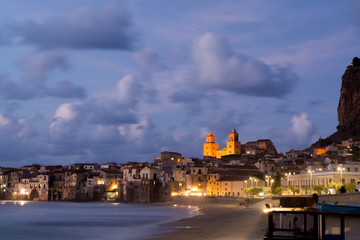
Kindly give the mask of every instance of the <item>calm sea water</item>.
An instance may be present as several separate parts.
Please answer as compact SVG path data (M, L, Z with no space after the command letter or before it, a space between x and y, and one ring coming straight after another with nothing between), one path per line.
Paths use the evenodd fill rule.
M0 201L0 240L10 240L24 239L29 240L34 239L38 240L47 239L107 239L134 240L153 236L165 230L158 225L199 214L199 209L195 207L134 204L89 203L47 202L28 202Z

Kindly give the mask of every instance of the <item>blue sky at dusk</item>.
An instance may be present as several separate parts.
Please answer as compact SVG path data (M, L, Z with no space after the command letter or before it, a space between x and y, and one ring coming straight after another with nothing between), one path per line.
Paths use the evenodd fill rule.
M203 141L211 128L221 148L225 147L229 132L235 127L242 143L269 137L280 152L308 147L320 137L325 138L337 130L337 111L342 75L354 56L360 56L360 4L356 1L263 1L162 0L152 1L140 0L124 1L106 0L48 1L42 0L16 1L0 0L0 166L17 166L34 163L47 164L67 164L77 162L101 162L151 161L162 151L177 151L188 157L202 157Z

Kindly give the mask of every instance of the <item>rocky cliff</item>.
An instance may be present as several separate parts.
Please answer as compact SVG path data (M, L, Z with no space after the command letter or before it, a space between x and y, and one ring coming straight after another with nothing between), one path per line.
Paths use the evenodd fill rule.
M360 140L360 58L354 57L352 65L348 66L345 72L342 77L342 83L338 108L338 116L339 124L337 127L337 131L326 139L322 139L313 145L320 146L325 146L332 143L339 143L345 139L352 138L355 140Z
M340 98L338 108L338 116L339 124L337 128L339 133L345 137L355 137L360 136L360 66L357 65L355 61L353 61L353 65L348 67L342 77L342 84Z

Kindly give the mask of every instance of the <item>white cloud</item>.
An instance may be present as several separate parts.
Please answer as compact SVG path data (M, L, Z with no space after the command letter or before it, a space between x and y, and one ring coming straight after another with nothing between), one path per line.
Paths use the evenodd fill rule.
M79 114L78 108L81 106L81 103L67 103L60 105L56 111L55 115L54 117L62 121L70 121L76 119Z
M199 82L203 87L219 89L245 95L272 97L281 97L287 94L292 90L293 86L297 80L297 76L287 67L277 67L268 65L261 61L244 55L237 52L232 49L227 39L211 33L208 33L195 40L192 48L193 54L193 58L196 68Z
M126 105L135 105L140 94L141 88L140 86L133 75L127 74L129 75L125 75L121 80L120 79L116 87L117 92L117 96L116 97L119 102L120 103Z
M64 137L68 136L75 134L75 130L77 130L76 126L78 125L77 121L79 118L80 113L82 105L81 103L66 103L61 105L60 105L56 111L52 120L49 127L50 135L58 139Z
M315 127L310 120L309 121L308 114L304 112L297 116L295 114L291 120L290 137L291 135L292 141L292 142L296 142L298 144L302 145L306 145L306 144L310 145L311 143L312 138L315 131Z

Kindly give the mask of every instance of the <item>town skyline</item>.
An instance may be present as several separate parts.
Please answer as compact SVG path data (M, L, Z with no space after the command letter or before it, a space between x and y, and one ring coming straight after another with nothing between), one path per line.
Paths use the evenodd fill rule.
M143 0L129 1L84 1L50 3L44 0L22 1L5 1L0 11L0 166L20 166L36 163L50 165L84 162L102 163L107 162L151 161L162 151L178 152L188 157L202 157L205 138L211 129L222 149L232 128L237 130L241 143L263 139L271 139L278 152L286 152L292 149L305 149L321 137L325 138L335 132L338 124L337 113L342 75L360 49L358 42L360 22L357 12L360 6L356 1L304 3L289 3L285 1L222 1L159 1L153 4Z

